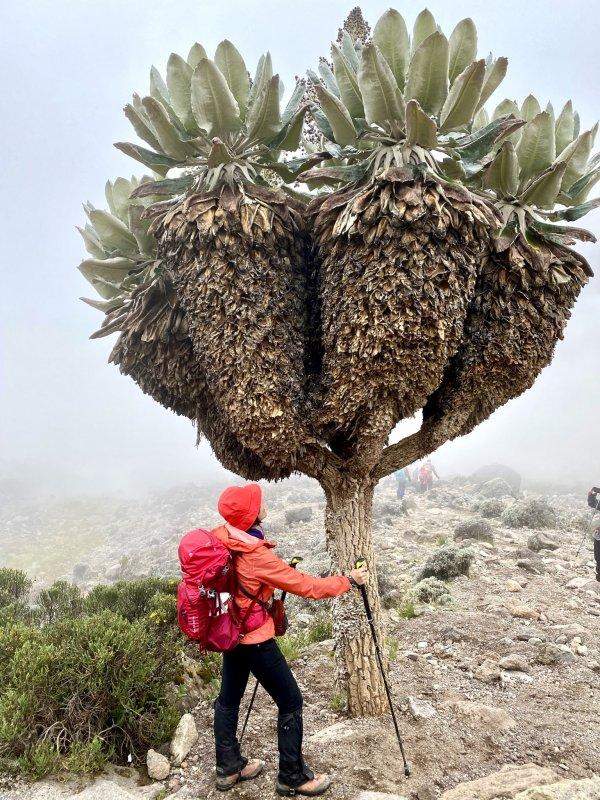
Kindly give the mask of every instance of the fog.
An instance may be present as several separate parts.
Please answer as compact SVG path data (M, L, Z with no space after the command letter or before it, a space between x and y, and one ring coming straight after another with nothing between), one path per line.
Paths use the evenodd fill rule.
M350 5L338 0L217 2L117 0L39 0L1 1L0 61L3 77L4 110L0 134L3 154L1 336L0 475L15 475L56 491L125 491L212 478L221 469L206 443L196 449L194 428L156 404L106 361L114 339L88 340L102 316L77 299L94 293L76 269L85 252L75 226L83 221L82 201L104 207L103 189L106 179L141 171L111 145L114 141L131 140L133 134L121 111L133 91L146 92L152 62L163 72L170 51L186 53L194 40L201 41L211 53L222 38L232 38L253 69L260 53L268 48L287 87L325 53ZM600 285L596 277L584 292L553 362L529 392L505 406L468 436L444 446L433 458L440 474L464 473L483 463L502 462L517 467L527 478L599 484L600 478ZM435 0L428 5L446 32L465 15L473 16L479 31L481 53L509 56L509 74L492 103L508 94L520 101L530 92L558 108L571 97L587 128L596 121L599 109L599 8L583 0L503 0L502 5L477 0L456 4ZM371 25L388 5L370 0L362 3ZM422 3L404 1L397 5L411 24ZM580 248L597 272L600 265L598 245ZM600 234L600 214L594 211L580 223Z

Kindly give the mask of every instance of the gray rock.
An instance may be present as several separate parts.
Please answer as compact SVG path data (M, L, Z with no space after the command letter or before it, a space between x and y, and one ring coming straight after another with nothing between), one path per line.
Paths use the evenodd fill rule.
M529 671L529 664L527 660L523 655L512 653L501 658L499 662L499 667L504 670L527 672Z
M563 645L560 645L549 642L539 644L535 658L538 663L546 665L551 665L570 662L574 660L575 656L569 648Z
M478 726L481 725L488 730L508 731L517 726L516 721L507 712L502 709L474 702L466 701L451 701L445 705L468 722Z
M407 700L409 712L415 720L427 720L437 715L437 711L432 704L425 700L421 700L413 697L408 697Z
M519 493L521 485L521 476L517 471L505 465L499 464L493 464L489 465L485 465L477 469L470 477L471 481L478 485L483 484L497 478L501 478L510 486L511 492L515 496Z
M198 739L198 732L194 718L191 713L186 713L181 718L178 724L171 742L171 751L174 765L179 766L186 757Z
M479 488L478 492L482 497L487 498L501 499L503 498L512 496L513 492L509 483L502 478L497 477L482 484Z
M536 787L554 783L558 780L558 776L552 769L538 766L534 764L516 765L507 765L499 771L478 779L461 784L443 793L440 800L498 800L498 798L514 798L517 793L532 787Z
M474 673L474 677L478 680L485 683L493 683L500 680L501 676L501 671L498 663L490 659L485 659L477 668Z
M543 786L537 786L526 790L516 795L515 800L600 800L600 777L595 777L578 780L563 780Z
M299 628L307 628L311 625L313 618L310 614L306 613L297 613L294 619Z
M542 550L546 550L555 551L560 547L560 543L546 533L540 531L535 533L530 536L527 542L527 547L534 552L538 552Z
M147 757L146 759L148 775L152 780L163 781L169 776L171 767L168 758L152 749L147 752Z
M519 558L516 563L517 566L527 572L540 575L546 572L545 566L542 560L538 558Z
M492 527L488 521L484 519L478 519L460 523L455 529L454 536L454 541L461 541L466 539L470 539L488 542L494 544L494 537Z
M285 520L288 525L297 523L308 522L311 520L313 512L312 507L308 506L298 508L285 510Z
M461 548L454 545L449 545L439 549L432 554L418 574L418 580L430 577L434 577L443 580L447 580L464 575L468 575L470 566L473 560L474 556L473 552L467 548Z

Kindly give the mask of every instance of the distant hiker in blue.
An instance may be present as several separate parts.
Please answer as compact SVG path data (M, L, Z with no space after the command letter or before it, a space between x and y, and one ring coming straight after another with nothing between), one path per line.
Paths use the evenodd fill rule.
M405 494L407 484L411 482L410 474L407 468L403 468L396 471L394 475L397 485L397 499L403 499Z

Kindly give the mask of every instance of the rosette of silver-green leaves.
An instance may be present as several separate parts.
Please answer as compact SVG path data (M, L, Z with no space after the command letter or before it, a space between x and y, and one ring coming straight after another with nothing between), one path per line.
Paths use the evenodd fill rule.
M446 178L446 161L452 170L455 160L479 161L500 141L523 124L510 113L473 131L473 120L504 78L507 68L507 58L477 58L477 30L471 18L458 23L448 39L440 30L430 12L425 10L417 16L411 36L399 11L389 8L378 21L369 42L354 41L345 30L340 45L332 44L331 63L322 58L317 73L308 73L318 99L311 112L323 136L323 148L329 158L327 165L304 173L301 179L318 184L346 182L357 180L391 166L417 165Z
M142 97L136 94L124 110L136 133L151 149L132 143L118 142L115 146L165 178L172 168L184 168L182 173L144 187L142 193L172 195L191 190L211 189L221 180L237 180L264 183L262 172L278 162L282 151L298 149L305 110L301 103L305 88L298 84L285 108L281 111L281 99L285 88L278 75L274 74L270 53L261 57L252 81L241 55L230 41L224 40L218 45L213 60L209 59L202 45L194 43L186 59L173 52L168 60L165 80L154 66L151 70L149 95Z
M144 176L140 179L133 177L129 180L120 177L106 183L105 192L108 210L94 208L89 202L83 205L88 221L83 228L78 227L90 256L81 262L79 269L83 275L93 286L103 300L82 299L91 306L107 313L120 306L125 298L139 285L150 280L157 266L156 256L157 242L148 232L149 222L142 217L148 201L140 199L130 199L133 191L153 181L152 177Z
M533 245L539 237L561 245L573 245L576 239L595 242L595 237L588 231L561 223L576 221L600 204L600 198L587 200L591 190L600 177L600 154L592 153L599 124L586 131L580 133L579 115L573 111L572 102L568 100L556 118L551 103L542 111L537 99L530 94L519 108L515 101L505 100L499 104L492 116L492 121L511 113L526 121L525 126L511 135L478 166L471 164L464 165L469 174L463 177L474 187L479 187L493 194L503 219L499 240L508 244L520 233ZM485 125L489 121L482 115L477 124ZM557 204L563 208L554 209Z

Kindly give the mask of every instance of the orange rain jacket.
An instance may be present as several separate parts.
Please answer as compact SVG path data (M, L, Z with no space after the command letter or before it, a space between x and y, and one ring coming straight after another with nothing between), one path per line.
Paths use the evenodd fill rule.
M255 537L228 524L215 528L212 532L234 553L236 572L239 581L249 593L264 602L268 602L277 588L306 598L315 599L331 598L343 594L352 587L347 576L339 575L322 578L310 576L295 569L287 564L274 553L275 544ZM268 614L265 622L244 636L241 644L256 644L266 641L274 636L274 622ZM235 602L244 614L253 602L238 590L235 595ZM255 608L264 615L261 607L255 604Z

